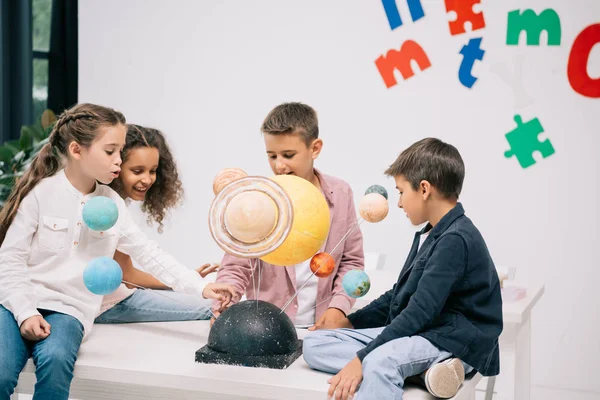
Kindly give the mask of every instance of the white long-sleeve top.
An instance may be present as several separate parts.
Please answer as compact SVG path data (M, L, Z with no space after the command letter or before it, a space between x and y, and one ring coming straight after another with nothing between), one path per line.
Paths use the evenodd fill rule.
M124 202L117 193L107 186L97 184L93 193L84 195L73 186L62 170L53 176L42 180L23 200L0 248L0 304L12 312L19 326L28 318L39 314L38 309L47 309L70 315L78 319L84 327L86 337L91 330L103 297L90 292L83 283L83 270L91 260L104 256L112 258L116 249L138 260L159 280L175 290L201 296L206 284L197 272L180 264L148 238L132 220ZM82 211L86 201L96 196L110 197L118 207L119 217L115 226L104 232L92 231L83 222Z

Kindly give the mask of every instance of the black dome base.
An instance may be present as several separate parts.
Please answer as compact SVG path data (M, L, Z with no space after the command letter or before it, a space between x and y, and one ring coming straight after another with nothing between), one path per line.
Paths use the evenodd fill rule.
M195 360L197 362L207 364L216 364L240 366L260 368L281 369L286 369L298 358L302 355L302 340L298 340L296 350L291 353L279 355L269 355L263 356L257 355L253 356L249 355L237 355L220 352L210 349L208 345L203 346L202 348L196 351Z
M261 300L246 300L233 305L225 310L215 321L210 331L207 344L196 352L195 360L199 363L232 365L265 368L284 369L290 366L302 353L302 343L290 318L275 305Z

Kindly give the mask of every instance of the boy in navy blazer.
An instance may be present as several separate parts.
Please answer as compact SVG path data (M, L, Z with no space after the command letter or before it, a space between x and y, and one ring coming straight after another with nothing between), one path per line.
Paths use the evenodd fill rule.
M498 275L482 235L466 215L458 198L462 188L465 171L463 161L456 147L433 138L427 138L415 143L403 152L385 173L394 178L400 196L398 206L403 209L413 225L428 224L415 234L411 250L395 285L379 298L335 325L329 325L308 335L304 341L304 358L311 368L337 374L329 380L329 395L344 400L356 393L359 400L378 399L402 399L404 381L410 377L420 376L431 394L439 398L453 398L463 382L465 374L475 370L487 377L499 374L499 357L498 338L503 329L501 292Z

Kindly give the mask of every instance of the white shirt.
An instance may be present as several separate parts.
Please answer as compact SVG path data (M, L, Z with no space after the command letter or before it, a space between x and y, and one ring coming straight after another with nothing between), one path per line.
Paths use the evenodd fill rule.
M302 263L295 265L296 279L296 290L300 289L306 280L310 277L309 281L299 292L297 297L298 305L298 311L295 318L294 324L298 327L306 327L314 325L315 319L316 308L315 308L318 291L318 278L316 275L311 277L312 272L310 268L310 263L311 259L309 259Z
M39 315L38 308L52 310L73 316L83 324L86 336L90 332L103 297L92 293L85 287L82 277L84 268L92 259L104 256L112 258L116 249L138 260L160 281L176 290L201 296L206 284L196 272L183 266L148 239L131 218L124 202L110 187L97 184L93 193L84 196L69 182L63 169L53 176L42 180L23 200L0 248L0 304L12 312L19 326L29 317ZM119 217L115 226L104 232L91 231L82 221L82 210L85 202L95 196L105 196L111 198L118 207Z
M430 232L431 231L427 231L426 233L421 234L419 243L418 250L419 250L424 242L428 236Z

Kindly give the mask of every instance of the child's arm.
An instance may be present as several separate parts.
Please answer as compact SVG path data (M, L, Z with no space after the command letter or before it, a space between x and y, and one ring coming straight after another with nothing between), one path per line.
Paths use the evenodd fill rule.
M358 357L363 360L365 356L379 346L387 342L398 338L412 336L426 329L440 314L456 283L462 279L465 273L467 262L467 251L465 241L457 234L449 234L440 239L427 262L415 292L411 297L407 305L379 335L363 349L357 352Z
M128 287L132 288L141 287L149 289L168 289L168 287L150 274L140 270L134 267L131 257L129 255L116 251L114 258L119 264L123 272L123 280ZM134 284L130 286L128 283Z
M333 297L329 304L329 308L337 308L347 316L357 300L346 294L342 283L344 275L348 272L355 269L364 270L364 260L363 239L361 230L358 228L349 236L343 244L343 251L340 263L335 277L333 281ZM348 205L346 226L350 229L357 223L357 218L352 190L349 190L350 201Z
M240 296L238 298L232 299L231 303L234 304L239 301L244 294L249 284L252 271L250 261L249 259L241 258L229 254L225 254L222 260L220 268L217 275L216 282L231 284ZM218 302L214 302L213 308L217 310L221 308Z
M118 251L115 252L114 258L119 264L123 272L123 281L130 283L134 285L125 284L130 288L141 287L149 289L166 290L171 289L150 274L134 267L131 257ZM217 269L218 265L205 264L196 270L200 275L203 278Z
M189 269L182 265L171 256L158 247L159 246L148 238L132 220L127 209L124 205L119 207L121 236L120 236L117 248L120 252L127 254L136 259L142 265L156 278L165 285L174 289L174 290L204 297L203 292L207 285L195 270Z
M22 200L16 215L7 232L3 243L0 249L0 303L12 313L20 327L29 317L42 315L37 311L38 297L29 276L27 264L34 233L38 230L39 209L37 199L33 190Z

